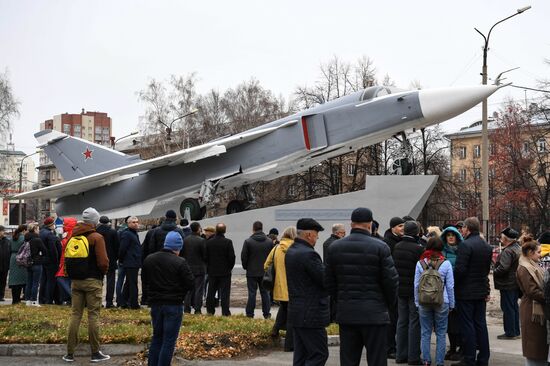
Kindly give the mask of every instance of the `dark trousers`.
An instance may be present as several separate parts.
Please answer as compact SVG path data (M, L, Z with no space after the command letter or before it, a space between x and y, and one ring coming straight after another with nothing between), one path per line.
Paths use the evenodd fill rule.
M220 302L221 307L222 311L222 315L227 316L231 315L229 308L230 301L231 275L223 276L214 276L210 275L206 303L207 312L210 314L214 314L216 304L215 295L217 291L219 292Z
M256 294L259 287L262 305L262 310L264 318L267 319L271 317L270 310L271 304L271 300L268 291L262 287L262 281L263 277L247 277L247 281L248 297L247 303L245 311L247 317L254 317L254 311L256 304Z
M4 299L5 295L5 290L7 281L8 271L0 271L0 299Z
M514 337L520 335L519 311L518 301L519 297L519 290L500 290L500 306L503 313L503 322L505 335L509 337Z
M55 275L58 269L53 267L47 266L43 266L43 270L40 282L39 298L39 302L45 304L53 304L54 300L54 295L57 282Z
M124 299L122 293L124 282L126 275L126 270L124 267L120 266L117 270L116 291L116 298L117 306L122 307L127 306L127 299Z
M42 276L43 266L39 264L40 265L33 265L27 268L27 282L25 294L25 300L32 301L37 301L39 284L40 284L40 279Z
M148 302L148 281L147 274L143 271L141 271L140 276L141 276L142 294L141 299L141 303L142 305L146 305Z
M324 366L329 356L326 328L298 328L294 328L294 343L293 366Z
M116 268L109 268L109 269L106 275L106 305L108 306L112 306L114 297L115 290L116 272Z
M280 329L286 330L284 349L286 351L292 351L294 346L293 342L293 332L292 325L288 321L288 301L279 301L279 308L274 324L273 329L273 333L278 334Z
M387 341L388 325L350 325L340 324L340 366L359 366L363 349L365 346L366 350L367 365L371 366L387 366Z
M125 268L126 272L126 277L123 288L122 295L126 303L130 308L135 309L139 308L138 299L138 276L139 268Z
M184 304L185 305L184 309L186 312L190 312L192 307L195 311L195 313L201 313L201 310L203 302L203 297L205 274L198 274L194 276L194 285L192 289L188 291L185 297Z
M400 297L398 299L398 316L396 342L396 360L412 362L420 361L420 329L419 314L414 301L414 297Z
M12 286L9 287L11 287L12 297L12 304L16 304L21 302L21 295L25 288L25 285L16 285Z
M398 314L397 309L397 303L392 306L390 304L389 309L390 323L387 327L387 354L394 353L396 352L396 334Z
M486 321L486 304L485 300L458 300L458 307L461 325L461 334L463 338L463 349L464 362L468 365L488 365L490 355L488 333ZM476 349L479 349L479 354L478 352L476 361Z
M183 307L180 305L151 305L151 314L153 329L153 334L148 355L148 366L169 366L171 363L176 343L182 322L183 316Z

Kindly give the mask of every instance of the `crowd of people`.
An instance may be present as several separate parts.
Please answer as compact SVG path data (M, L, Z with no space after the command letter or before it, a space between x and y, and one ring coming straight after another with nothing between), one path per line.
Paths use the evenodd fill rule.
M351 232L346 234L346 224L333 224L331 235L323 244L323 257L314 249L323 228L315 219L304 218L283 231L281 237L275 228L265 234L262 221L252 223L252 234L244 243L240 254L249 294L244 314L253 319L259 290L263 317L269 320L273 300L280 306L270 335L276 339L282 329L286 331L284 350L293 353L293 365L324 365L329 356L326 327L332 322L338 323L340 338L340 364L358 365L365 347L368 365L386 365L389 358L398 364L419 365L443 365L445 360L457 361L454 365L489 365L490 351L485 309L491 290L489 281L493 251L481 233L479 219L471 217L452 225L424 228L411 217L393 217L383 237L378 234L379 225L368 208L358 208L352 212L350 219ZM138 235L139 218L129 216L117 230L111 226L111 220L90 207L82 213L82 219L64 218L63 231L57 233L53 217L45 218L42 227L36 223L18 226L9 239L0 225L0 293L3 298L6 284L11 288L13 305L25 300L28 307L43 304L71 304L72 313L68 329L66 361L73 362L83 310L88 310L88 331L93 362L110 359L99 350L99 314L102 306L138 309L145 304L151 308L153 337L149 352L149 365L170 365L184 313L202 314L204 302L206 313L212 316L219 305L222 316L230 316L231 277L236 258L233 242L226 236L227 227L222 223L204 228L197 222L177 221L177 214L170 209L156 226L147 232L142 243ZM504 333L497 337L502 340L521 339L526 365L547 365L548 357L550 302L550 271L540 267L541 243L545 256L549 253L550 232L542 233L536 241L532 235L509 227L500 233L501 250L493 269L494 286L500 293ZM272 267L275 271L271 289L263 284L264 274ZM433 331L436 337L435 358L433 363L430 348ZM86 246L86 256L77 255L79 246ZM106 298L103 306L103 276L106 280ZM141 296L139 300L139 277L141 272Z

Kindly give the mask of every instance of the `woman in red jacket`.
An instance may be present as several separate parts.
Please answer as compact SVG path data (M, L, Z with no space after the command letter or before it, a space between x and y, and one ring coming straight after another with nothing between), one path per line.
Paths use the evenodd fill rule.
M63 304L70 304L71 300L71 282L65 270L64 262L65 258L65 250L66 246L72 235L73 230L77 223L76 218L68 217L64 218L63 225L63 230L64 230L62 242L62 248L59 268L55 276L58 283L63 292L60 296Z

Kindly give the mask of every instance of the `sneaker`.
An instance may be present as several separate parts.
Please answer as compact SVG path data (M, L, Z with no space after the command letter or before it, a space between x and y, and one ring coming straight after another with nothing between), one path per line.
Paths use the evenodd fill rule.
M25 302L26 306L31 306L32 304L33 303L29 300L28 300Z
M74 362L74 355L72 354L67 354L63 356L62 359L63 360L67 362Z
M41 307L41 306L38 301L33 301L32 303L31 301L31 306L37 307Z
M98 353L93 353L91 357L91 362L99 362L107 360L109 360L111 357L108 355L103 354L101 351L96 352Z

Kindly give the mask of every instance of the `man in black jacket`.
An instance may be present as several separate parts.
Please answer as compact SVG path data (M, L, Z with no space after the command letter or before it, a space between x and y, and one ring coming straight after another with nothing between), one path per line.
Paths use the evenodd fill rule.
M327 264L326 263L329 248L331 244L335 241L345 237L346 233L344 224L337 223L332 225L332 231L331 235L323 244L323 263ZM334 322L336 314L336 300L334 297L330 297L330 323Z
M147 246L144 250L147 254L151 254L161 250L164 245L164 241L166 236L169 232L174 231L178 232L181 236L183 241L185 236L182 230L178 226L176 221L177 217L176 213L172 210L168 210L165 215L165 218L161 225L154 230L146 244L144 241Z
M329 324L329 301L324 282L324 267L320 256L313 248L318 238L318 232L325 229L315 220L308 218L298 220L296 227L298 234L294 242L287 251L285 261L289 298L288 311L288 322L293 325L294 339L294 346L293 365L324 365L328 357L327 335L325 327Z
M264 264L273 247L273 241L264 234L262 222L257 221L253 223L253 234L249 238L245 240L241 253L241 258L242 266L246 271L248 298L245 311L247 317L253 318L256 304L256 294L259 287L262 304L262 310L265 320L271 317L270 313L271 301L268 291L262 287L262 282L264 271Z
M127 221L129 227L120 234L120 240L119 259L122 263L126 276L123 288L122 295L123 302L121 306L122 308L128 307L132 309L139 309L140 307L138 303L138 273L142 263L141 258L141 246L137 230L139 226L139 222L137 217L130 217Z
M489 275L492 256L492 249L480 235L480 222L475 216L465 219L463 231L466 239L458 246L456 263L454 271L455 285L455 295L461 323L461 332L463 339L463 360L453 365L457 366L488 365L490 355L488 333L486 321L486 301L490 293L489 280ZM476 358L476 346L479 351Z
M235 254L233 245L231 240L225 237L226 227L223 223L216 224L216 234L206 241L206 255L207 271L209 283L207 293L206 306L208 314L213 315L215 312L215 306L216 302L215 297L216 291L219 291L221 307L223 316L230 316L231 314L229 309L230 305L231 273L235 263Z
M421 256L424 251L424 247L418 243L419 227L415 221L407 221L404 225L404 234L401 241L396 244L393 253L393 259L399 276L398 297L398 314L396 344L396 363L407 363L410 365L422 365L420 357L420 333L419 314L414 299L414 281L416 266Z
M194 277L194 286L186 295L184 303L184 311L190 313L192 306L194 309L196 314L201 314L201 310L203 301L203 296L206 262L205 264L206 253L205 240L200 236L201 232L201 226L197 221L190 224L191 234L186 236L184 240L184 245L179 255L184 258L185 258L190 267Z
M54 217L48 217L44 219L42 229L41 227L39 235L47 250L47 259L43 267L43 273L40 282L39 302L45 304L53 304L54 300L54 295L57 281L56 280L55 275L58 270L62 247L59 239L54 232L55 228Z
M107 254L109 261L109 268L106 277L106 308L113 308L114 306L113 302L115 287L115 283L117 266L119 247L119 239L117 231L111 227L111 220L106 216L100 216L99 223L95 230L104 237Z
M504 334L497 336L498 339L503 339L507 340L516 339L520 336L519 311L518 303L519 295L519 289L516 278L516 274L521 254L521 248L517 240L520 234L515 230L509 227L502 231L500 241L503 247L501 252L497 259L493 273L495 289L500 290L500 304L503 315Z
M7 278L9 270L10 263L11 249L11 243L9 239L5 235L5 230L4 226L0 225L0 301L4 301L4 296Z
M336 321L339 325L340 333L340 362L342 366L359 365L363 347L367 347L367 365L387 365L387 329L390 322L389 307L396 303L398 284L398 275L389 248L384 242L374 238L370 234L371 226L373 219L372 211L367 208L357 208L351 214L351 225L352 229L350 235L333 243L329 249L326 271L327 282L331 295L337 297L337 308Z
M183 244L182 236L175 232L171 232L166 235L163 249L147 257L143 264L143 271L147 273L148 282L149 306L150 304L153 330L153 335L148 355L150 365L169 365L172 359L176 343L183 318L183 303L185 295L193 287L193 275L185 259L178 257Z

